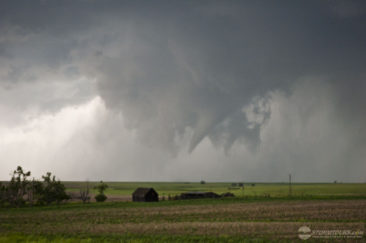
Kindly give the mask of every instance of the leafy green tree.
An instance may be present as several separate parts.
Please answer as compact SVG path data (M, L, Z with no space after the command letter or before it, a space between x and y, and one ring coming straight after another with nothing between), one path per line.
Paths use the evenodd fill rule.
M43 185L43 189L40 194L41 194L41 202L43 203L50 204L54 202L60 203L61 201L69 199L69 197L66 193L66 189L64 185L58 180L55 179L55 176L51 176L51 172L47 172L46 176L42 176L43 180L44 180Z
M35 204L39 205L43 205L44 203L43 199L44 197L44 187L42 182L33 178L34 179L30 182L28 192L28 200L31 205Z
M108 185L104 183L102 182L104 181L100 181L100 183L98 185L94 187L99 193L99 194L95 196L96 201L99 202L104 202L107 198L107 197L104 193L104 192L108 187Z

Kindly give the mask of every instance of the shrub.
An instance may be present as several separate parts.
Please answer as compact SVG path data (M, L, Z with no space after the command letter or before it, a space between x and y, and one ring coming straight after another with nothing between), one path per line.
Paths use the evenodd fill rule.
M99 194L95 196L96 201L99 202L104 202L107 198L107 197L104 193L104 192L108 187L108 185L104 183L102 182L104 181L100 181L100 182L97 186L93 187L98 190Z
M103 194L99 194L95 196L96 201L99 202L104 202L107 198L107 196Z
M66 189L64 185L58 180L57 182L54 175L51 180L51 172L46 172L48 173L44 176L41 177L44 179L44 185L43 192L41 198L42 202L49 204L53 202L55 202L59 203L64 200L66 200L70 198L66 193L65 191Z
M43 204L43 199L44 187L42 182L34 179L30 182L27 193L28 195L28 200L31 205L36 204Z

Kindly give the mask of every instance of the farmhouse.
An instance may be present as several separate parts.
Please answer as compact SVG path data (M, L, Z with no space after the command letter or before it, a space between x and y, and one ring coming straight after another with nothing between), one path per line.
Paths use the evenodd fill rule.
M144 188L140 187L135 190L132 195L132 198L134 202L155 202L159 201L158 194L153 188Z
M180 198L181 199L192 199L209 198L217 198L221 197L217 194L213 192L187 192L185 193L181 193Z

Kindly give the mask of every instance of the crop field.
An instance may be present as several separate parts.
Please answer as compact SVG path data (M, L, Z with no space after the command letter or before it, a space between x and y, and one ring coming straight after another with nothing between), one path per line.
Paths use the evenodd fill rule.
M108 182L110 187L106 193L108 197L118 196L127 198L134 189L139 186L153 186L161 196L174 195L186 191L195 191L234 192L237 196L233 198L182 200L167 200L151 203L140 203L128 201L119 201L113 200L102 203L93 202L85 204L74 202L58 205L17 208L0 208L0 242L104 242L253 242L259 242L275 240L292 242L300 241L298 229L303 226L319 232L327 231L352 233L352 237L340 234L337 238L309 238L308 242L319 241L365 241L366 209L366 184L295 184L292 188L292 196L288 198L288 184L245 184L244 189L230 188L232 183L142 183ZM85 184L68 181L66 184L70 191L76 191Z
M230 183L208 183L204 184L189 182L179 182L174 183L170 182L106 182L109 186L105 193L111 198L118 199L120 195L120 199L130 199L133 192L137 187L152 187L158 192L160 197L165 197L179 195L180 193L192 191L211 191L220 194L226 192L230 192L239 197L261 197L265 196L269 197L280 198L287 197L289 193L289 185L286 183L245 183L244 187L234 186ZM355 197L366 196L366 183L295 183L291 185L292 191L292 196L299 197L321 197L325 198L330 197ZM84 188L86 186L86 182L66 182L64 183L70 192L79 192L80 188ZM98 182L89 182L89 187L92 189ZM91 190L92 193L97 191Z
M231 183L209 183L203 184L191 182L110 182L106 182L109 186L106 192L109 195L131 195L134 190L138 187L152 187L161 195L175 195L189 191L212 191L218 193L231 192L239 196L260 196L266 194L276 197L280 197L287 196L289 192L289 185L286 183L245 183L243 188L237 185L233 187ZM333 196L337 195L352 196L366 196L366 183L292 183L292 194L295 196L307 195L320 196ZM86 182L63 182L69 191L79 191L79 189L85 187ZM89 182L91 190L98 182Z

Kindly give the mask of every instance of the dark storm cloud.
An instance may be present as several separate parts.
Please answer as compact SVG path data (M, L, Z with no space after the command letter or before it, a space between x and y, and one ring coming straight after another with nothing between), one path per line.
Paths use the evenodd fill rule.
M190 4L181 6L167 5L164 9L141 6L133 10L138 13L143 11L144 15L130 16L125 19L132 22L119 28L120 34L116 37L121 49L116 49L117 54L113 57L103 56L101 63L102 77L99 84L101 94L110 107L120 107L133 127L143 132L144 140L153 139L152 143L161 142L164 148L173 144L176 134L181 135L187 127L192 128L193 132L190 149L194 149L204 137L217 138L226 138L223 144L230 144L239 138L254 141L258 138L261 123L254 129L249 127L248 120L241 110L255 98L275 89L287 90L300 78L306 76L321 76L338 88L344 97L339 98L347 100L354 95L352 89L364 90L363 81L366 47L366 37L364 25L365 15L359 15L345 19L338 16L331 3L324 2L288 3L284 8L268 2L245 3L229 2L230 3ZM361 113L364 99L360 94L358 102L345 102L345 110L354 109ZM344 83L353 88L343 89Z
M322 101L322 94L317 93L319 87L331 87L332 91L328 93L323 88L324 97L332 101L323 109L334 109L334 113L323 119L342 131L325 129L330 134L341 134L348 139L350 146L347 152L349 157L359 153L365 145L365 115L366 13L365 1L285 1L278 3L271 1L104 1L46 1L2 1L0 11L0 87L16 91L17 96L7 92L6 101L7 107L14 107L21 103L39 106L41 110L57 110L67 105L80 103L80 97L89 97L100 95L109 110L123 114L125 127L136 132L137 137L146 144L169 151L176 155L186 145L191 153L206 137L218 148L222 147L227 151L236 143L243 144L254 152L261 143L261 134L268 125L275 131L280 125L271 121L272 109L280 99L272 94L279 92L291 102L308 99L311 105L298 106L280 103L298 117L297 123L307 127L306 122L319 115L320 107L310 101ZM284 159L280 150L288 145L284 142L272 153L261 151L263 160L277 157L275 164ZM60 88L55 84L43 89L51 80L64 88L65 92L56 96L51 92ZM306 92L301 92L305 80L317 80L308 84ZM290 127L292 119L282 116L282 122ZM52 93L44 98L38 98L41 91ZM291 135L285 129L282 135L290 140ZM305 156L301 148L294 156ZM294 126L306 136L307 130ZM82 78L93 81L71 81ZM357 164L361 161L357 155Z

